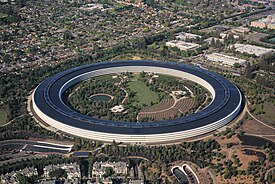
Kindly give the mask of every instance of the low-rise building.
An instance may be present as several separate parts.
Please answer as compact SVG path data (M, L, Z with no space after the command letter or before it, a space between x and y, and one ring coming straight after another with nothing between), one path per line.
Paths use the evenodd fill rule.
M224 42L224 39L221 39L213 37L210 37L206 39L203 41L210 45L213 39L216 43L218 40L222 43Z
M245 60L230 56L218 53L213 53L205 56L207 60L220 63L224 65L233 66L234 66L235 63L238 63L240 65L244 65L247 61Z
M234 34L245 34L249 32L251 30L249 28L243 27L238 27L233 29L230 31L230 32Z
M176 47L180 49L180 50L184 50L187 51L196 49L200 47L200 45L195 43L191 43L177 40L174 40L166 42L166 46L172 47Z
M252 21L250 24L250 26L255 27L262 28L275 29L275 13L274 15L270 15L266 17L268 18L264 18L256 21Z
M176 38L180 40L186 41L188 39L197 39L202 37L199 35L194 34L190 33L182 32L177 34L176 33Z
M223 39L230 36L230 33L221 33L220 35L222 39ZM239 39L240 37L241 36L237 35L231 33L234 39Z
M27 177L36 176L38 175L37 168L32 167L28 167L18 171L12 171L11 173L7 173L4 175L2 174L1 176L0 183L7 184L17 184L17 183L19 184L19 182L16 175L19 174L20 174Z
M256 55L258 57L263 56L261 55L269 54L275 51L274 49L266 48L253 45L247 44L233 44L235 45L230 47L234 47L236 51L240 52L241 53L246 53L252 55Z
M81 176L80 167L77 163L72 163L70 164L53 165L49 165L47 166L43 169L44 173L44 178L50 178L49 173L55 170L59 169L63 169L67 173L67 177L66 179L71 181L76 179L80 179Z
M126 174L128 173L127 164L128 163L122 162L96 162L93 164L93 168L92 172L94 177L98 176L102 177L102 174L103 176L105 172L105 168L107 167L111 167L115 173L120 174Z

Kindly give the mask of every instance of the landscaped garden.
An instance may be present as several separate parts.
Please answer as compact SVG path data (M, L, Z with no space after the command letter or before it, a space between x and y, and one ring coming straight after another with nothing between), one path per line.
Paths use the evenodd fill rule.
M204 88L193 82L184 80L173 76L162 75L142 72L140 73L127 73L105 75L96 77L82 82L68 89L63 97L67 105L79 112L96 118L108 120L134 122L155 121L159 121L167 119L172 119L184 116L201 110L211 102L211 94Z

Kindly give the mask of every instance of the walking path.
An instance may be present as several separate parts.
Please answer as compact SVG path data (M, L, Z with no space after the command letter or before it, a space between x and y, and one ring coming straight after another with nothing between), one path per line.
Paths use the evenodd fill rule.
M149 112L148 111L144 112L140 112L137 114L141 115L144 114L148 114L157 113L164 112L171 109L175 107L176 103L181 100L186 98L188 97L182 97L178 99L173 95L171 93L170 96L172 96L174 100L174 101L173 105L165 109L157 111L153 111ZM179 110L177 108L174 109Z
M3 125L0 126L1 127L7 126L8 125L13 122L19 118L20 118L26 115L27 114L23 114L19 116L18 116L11 120L7 123Z

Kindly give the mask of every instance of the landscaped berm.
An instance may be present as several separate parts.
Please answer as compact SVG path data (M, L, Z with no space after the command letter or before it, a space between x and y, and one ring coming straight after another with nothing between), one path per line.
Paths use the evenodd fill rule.
M152 103L156 103L160 101L159 97L157 92L150 90L150 87L146 85L147 84L139 79L138 75L134 75L134 78L129 82L128 86L130 90L131 91L136 94L135 95L134 98L136 103L134 104L140 106L145 105L147 106L151 104Z

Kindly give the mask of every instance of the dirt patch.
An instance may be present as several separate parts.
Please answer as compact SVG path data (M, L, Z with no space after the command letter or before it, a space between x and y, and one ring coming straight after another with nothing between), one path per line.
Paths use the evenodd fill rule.
M264 124L259 123L255 120L248 120L244 122L240 129L241 130L242 130L249 134L266 135L271 135L275 134L274 130L270 129L270 128L263 125Z
M141 60L142 58L138 56L133 56L132 59L135 60Z

